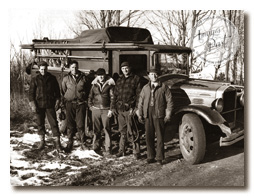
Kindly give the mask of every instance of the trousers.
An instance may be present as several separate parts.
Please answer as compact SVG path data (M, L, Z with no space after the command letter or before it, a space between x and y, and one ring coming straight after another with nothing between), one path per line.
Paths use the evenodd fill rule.
M52 130L53 136L53 137L60 136L60 134L57 120L56 113L54 108L37 108L36 116L38 129L38 134L40 135L44 135L46 134L45 125L45 117L47 116L48 121Z
M86 105L84 104L79 104L71 102L67 102L66 105L66 110L67 128L68 128L67 131L68 138L72 138L78 130L78 133L79 131L81 141L84 141L85 137L85 125L86 109Z
M149 107L148 114L148 118L145 119L145 131L146 137L147 155L147 159L151 159L162 160L164 159L164 132L165 126L164 119L162 118L155 118L154 115L154 107ZM157 139L156 152L155 150L155 132L156 134Z
M125 148L127 140L127 131L132 128L131 122L130 115L129 116L130 111L120 111L119 110L118 115L119 131L121 135L120 134L119 148L119 152L125 152ZM132 142L133 154L139 154L140 152L140 142L139 138L134 142Z
M107 151L111 151L111 133L110 118L106 115L108 114L108 110L100 109L93 109L92 111L93 129L93 135L94 133L93 140L93 149L96 150L100 148L102 144L102 131L104 131L105 137L105 150Z

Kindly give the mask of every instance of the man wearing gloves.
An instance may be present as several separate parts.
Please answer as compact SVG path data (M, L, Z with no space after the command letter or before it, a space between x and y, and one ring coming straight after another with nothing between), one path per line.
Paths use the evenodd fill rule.
M105 151L104 155L107 156L111 154L111 132L110 119L112 116L112 104L114 97L114 93L113 95L115 83L113 79L110 77L106 75L106 73L105 69L101 68L99 68L96 72L96 77L92 82L92 87L90 91L88 101L88 105L90 109L92 112L93 130L94 134L93 139L93 148L96 152L100 151L100 150L102 143L101 137L102 133L102 128L105 134Z
M31 82L29 92L29 103L32 109L32 111L36 113L37 122L38 128L38 132L40 140L40 143L37 149L42 150L45 146L45 136L46 132L45 127L45 119L46 115L53 133L54 140L56 149L60 152L62 149L60 142L60 134L56 114L56 110L60 109L59 108L60 96L60 91L58 83L56 77L51 74L47 71L48 64L43 61L38 63L39 69L39 74L34 77Z
M70 64L70 72L63 78L62 85L62 89L64 97L66 104L66 112L67 126L68 130L67 133L68 137L68 141L66 149L65 148L66 152L71 152L73 145L73 137L78 130L79 136L81 149L84 150L88 149L85 143L86 139L85 130L85 122L87 102L90 86L84 73L80 72L78 68L78 62L73 60Z
M145 127L147 151L147 163L153 163L156 159L159 164L162 165L162 161L164 158L164 135L165 123L170 121L173 104L172 99L171 93L169 87L157 80L160 73L159 70L151 69L148 75L150 82L144 86L140 94L138 106L138 110L137 114L140 122L145 123ZM157 146L155 152L155 132L157 137Z

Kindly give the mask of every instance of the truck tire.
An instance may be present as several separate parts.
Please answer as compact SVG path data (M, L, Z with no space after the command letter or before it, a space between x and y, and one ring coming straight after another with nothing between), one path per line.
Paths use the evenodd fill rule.
M206 138L204 128L201 119L195 114L189 114L191 113L183 115L183 116L179 126L179 137L180 149L183 156L186 161L191 164L195 164L200 163L203 159L205 154L206 148Z

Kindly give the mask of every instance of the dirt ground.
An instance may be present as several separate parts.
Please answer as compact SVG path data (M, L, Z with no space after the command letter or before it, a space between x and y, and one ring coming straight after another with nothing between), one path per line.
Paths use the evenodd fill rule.
M181 158L177 159L175 158L182 155L176 154L172 154L168 151L166 157L167 163L162 166L153 165L151 171L146 172L141 175L137 175L131 179L120 178L115 180L115 185L134 186L155 186L178 187L182 186L187 187L228 187L232 186L237 187L245 187L245 169L243 141L239 143L229 147L223 147L219 148L218 143L211 144L206 152L206 156L203 162L197 165L190 165Z
M126 156L119 158L113 156L105 157L95 153L93 150L81 151L77 142L75 143L73 152L69 154L61 153L57 153L54 149L50 133L46 136L47 146L42 152L35 149L39 142L36 128L28 126L11 130L10 140L11 150L10 170L11 182L12 186L112 186L116 187L121 186L139 186L188 187L244 187L246 182L245 169L244 148L243 141L232 146L220 148L216 142L208 146L205 158L202 163L195 165L190 165L183 159L181 155L177 138L165 144L166 158L162 166L155 163L151 164L146 164L146 150L144 136L141 139L141 148L142 156L141 160L135 160L130 151L131 147L129 145ZM117 151L118 134L116 132L113 137L113 153ZM63 147L68 139L63 135L61 140Z

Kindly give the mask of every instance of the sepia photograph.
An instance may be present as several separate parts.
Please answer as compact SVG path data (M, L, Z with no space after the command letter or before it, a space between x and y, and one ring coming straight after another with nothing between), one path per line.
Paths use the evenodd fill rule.
M14 8L8 10L9 19L10 107L9 156L10 183L11 187L82 187L148 187L159 188L163 187L174 188L237 188L244 191L248 183L244 137L246 136L244 100L246 83L246 60L245 56L246 14L243 9L202 9L173 9L169 6L165 9L135 9L86 9L82 5L79 9L46 9Z

